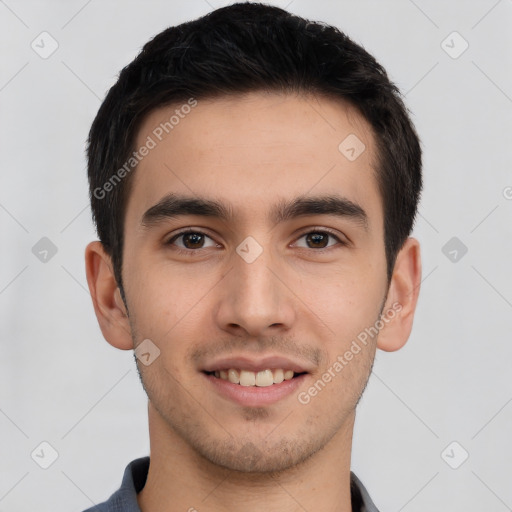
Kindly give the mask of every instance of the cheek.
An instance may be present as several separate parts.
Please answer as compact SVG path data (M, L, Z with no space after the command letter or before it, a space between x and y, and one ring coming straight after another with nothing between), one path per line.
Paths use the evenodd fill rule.
M174 378L180 381L189 369L182 366L187 356L187 349L192 341L204 338L207 321L213 307L210 294L207 293L219 279L210 282L207 275L198 277L197 270L195 277L188 272L180 272L168 265L155 265L150 272L134 272L130 281L129 304L132 326L137 335L136 344L147 338L156 344L160 351L159 361L161 374L156 374L162 379L170 378L165 372L170 372ZM154 379L152 373L148 372L148 379ZM202 283L198 287L198 280Z
M318 342L322 344L326 357L326 364L315 377L315 389L309 389L308 393L322 395L318 402L328 409L335 403L339 404L339 411L349 411L357 401L368 377L375 354L377 340L368 334L378 319L383 296L379 287L360 286L357 282L350 286L339 284L332 286L325 293L316 295L317 304L315 312L329 328L324 336L319 336Z
M147 366L139 364L139 370L143 385L150 401L163 417L180 418L183 420L187 413L186 400L192 390L187 389L192 385L183 379L178 365L173 366L168 354L163 351L159 358L154 361L151 365Z
M380 279L374 278L347 277L334 274L327 279L315 282L314 292L306 295L312 311L325 323L328 328L329 337L335 345L346 343L349 338L353 337L377 320L385 292L384 287L380 285Z
M198 304L204 294L204 286L194 286L194 276L187 276L181 269L157 262L153 264L149 263L150 259L138 258L146 263L132 264L125 274L129 276L127 291L131 308L136 313L138 324L153 332L162 334L172 329L183 318L193 313L194 305Z

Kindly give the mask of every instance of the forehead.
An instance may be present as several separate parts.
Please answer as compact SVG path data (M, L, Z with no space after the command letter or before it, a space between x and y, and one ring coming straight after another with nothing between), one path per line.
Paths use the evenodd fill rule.
M375 143L370 126L354 108L341 100L309 95L305 96L258 92L203 100L191 100L158 109L150 113L141 125L136 139L135 148L151 147L140 160L136 168L127 207L127 222L140 222L142 214L169 192L221 201L241 220L247 221L278 200L300 196L330 194L334 192L356 203L365 203L369 216L383 216L375 178Z

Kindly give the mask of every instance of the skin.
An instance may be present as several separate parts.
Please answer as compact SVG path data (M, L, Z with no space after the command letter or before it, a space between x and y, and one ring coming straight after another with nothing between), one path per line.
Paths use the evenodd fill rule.
M256 92L202 101L138 164L126 210L123 280L128 310L121 299L110 260L99 241L91 242L85 250L87 278L98 321L105 339L119 349L130 350L147 338L160 348L160 356L147 366L137 362L149 400L151 460L147 483L138 498L142 511L296 511L300 510L351 511L349 480L351 448L356 405L366 385L377 348L391 352L402 347L410 335L421 279L419 242L409 237L398 255L389 289L386 277L382 202L375 179L375 142L369 125L352 107L339 100L310 96ZM249 355L281 354L293 356L312 369L298 390L274 404L261 407L243 407L219 395L199 369L214 357L233 354ZM362 207L367 215L367 228L353 219L321 214L298 217L274 224L267 215L277 200L290 200L300 195L328 196L334 191ZM141 227L142 214L170 192L217 200L233 209L231 221L189 215L166 220L150 229ZM401 309L324 388L305 405L297 400L298 391L307 391L350 346L359 333L372 325L398 302ZM175 105L152 111L140 128L136 145L141 146L159 123L169 118L176 109ZM349 161L337 148L349 134L356 134L367 148L355 161ZM248 264L235 249L249 235L264 249L256 260ZM331 237L323 252L304 235L330 228L344 244ZM186 244L184 237L166 244L179 230L189 227L207 233L204 241Z

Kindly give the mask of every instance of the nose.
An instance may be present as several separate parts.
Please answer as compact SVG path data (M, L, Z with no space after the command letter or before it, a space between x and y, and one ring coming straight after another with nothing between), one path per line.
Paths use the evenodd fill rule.
M245 259L237 253L233 253L233 266L223 280L222 290L216 310L217 321L220 328L233 334L255 337L274 334L278 331L286 331L291 328L295 320L294 297L287 280L283 266L273 259L270 249L264 249L255 260Z

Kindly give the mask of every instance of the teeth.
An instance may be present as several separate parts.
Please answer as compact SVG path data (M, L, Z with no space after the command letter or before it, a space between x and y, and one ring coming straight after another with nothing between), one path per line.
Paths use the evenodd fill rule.
M256 376L254 372L242 370L240 373L240 385L243 386L254 386L256 382Z
M274 383L278 384L279 383L283 382L284 378L284 371L281 369L276 369L278 370L274 370L273 375L274 379Z
M231 383L238 384L240 383L240 376L239 372L235 369L229 369L228 374L228 379Z
M265 370L257 373L256 378L256 386L261 387L266 387L271 385L274 383L273 379L273 375L271 370Z
M228 381L232 383L247 387L267 387L273 384L279 384L286 380L291 380L294 376L294 372L291 370L276 369L272 370L268 369L259 372L255 372L244 370L231 369L227 370L214 371L215 377Z

